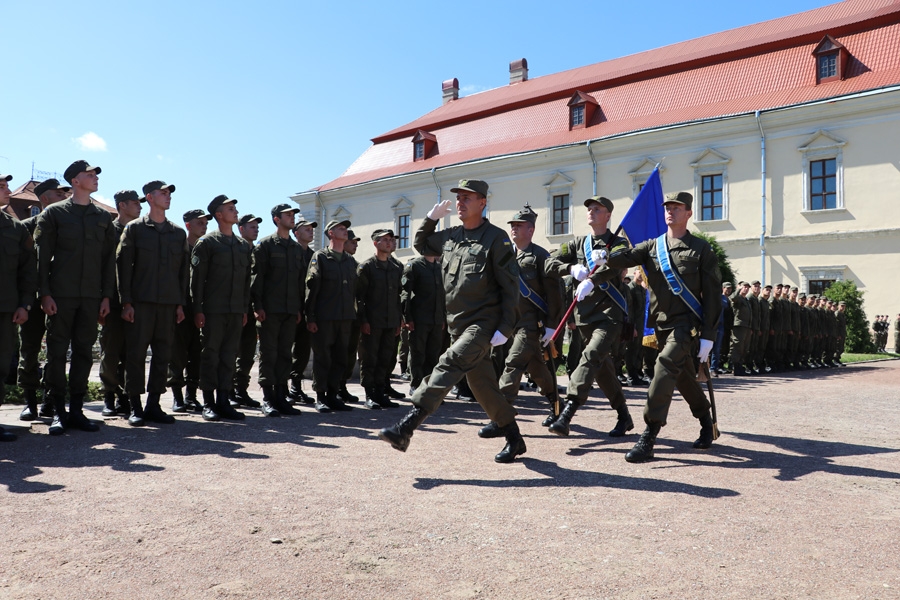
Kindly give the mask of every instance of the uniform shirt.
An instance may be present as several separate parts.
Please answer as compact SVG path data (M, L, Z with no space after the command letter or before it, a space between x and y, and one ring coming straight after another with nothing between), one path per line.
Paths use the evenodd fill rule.
M769 324L770 332L779 333L782 329L782 306L779 298L778 300L772 295L769 300L769 306L770 322Z
M358 264L354 258L345 252L337 252L329 247L315 252L310 260L306 280L306 321L314 323L339 320L355 320L357 316L355 301L356 283L357 276L356 272Z
M733 310L734 315L733 322L733 327L751 327L752 317L750 302L747 297L741 295L739 291L736 291L731 294L730 300Z
M486 219L475 229L466 229L461 225L435 231L438 222L426 217L415 234L414 247L421 254L442 254L442 269L446 303L448 328L453 335L460 335L466 328L474 326L491 336L496 330L508 338L513 335L520 293L517 280L519 272L512 245L506 233Z
M410 260L404 268L401 284L402 285L401 302L404 318L408 322L412 322L416 325L442 325L446 320L445 298L442 278L441 265L438 261L430 262L424 257L420 256Z
M314 251L308 247L303 247L301 244L301 256L300 285L300 296L302 319L304 321L308 320L306 317L306 310L305 306L306 302L306 281L308 270Z
M677 239L668 239L670 262L678 272L686 288L690 290L701 304L703 321L699 320L683 300L673 294L666 281L657 256L656 239L650 239L632 248L614 252L607 263L610 268L619 269L643 264L651 291L651 303L649 325L661 330L673 329L677 327L699 328L701 337L712 342L716 336L716 325L721 313L721 277L716 255L706 241L687 232L684 237Z
M760 330L760 324L759 305L756 295L755 297L751 290L746 297L747 298L751 313L750 327L755 332Z
M34 305L38 278L35 251L32 238L26 226L5 213L0 213L0 277L3 284L0 288L0 313L12 313L18 309Z
M790 313L790 330L796 335L801 334L800 311L800 307L798 303L794 301L789 301Z
M800 312L800 333L801 337L808 337L810 334L810 315L811 309L805 306L802 306Z
M759 331L765 334L769 334L771 317L770 310L770 303L761 295L757 297L757 301L759 308L759 316L760 318Z
M250 292L250 278L251 244L236 235L226 235L216 230L197 241L192 252L190 275L191 300L194 313L221 314L244 314L249 304Z
M304 248L297 242L289 238L282 238L276 233L262 238L252 251L251 286L251 299L256 310L262 309L271 314L298 314L302 307L301 296L303 283L301 277L305 269L304 260Z
M598 269L590 278L596 286L585 299L575 305L575 322L577 326L605 321L624 322L626 315L613 300L607 292L599 289L599 285L606 282L616 287L626 299L628 294L619 274L619 270L605 266ZM578 264L589 268L584 251L585 237L576 237L575 241L562 244L554 257L554 267L560 277L567 275L571 265ZM591 250L605 249L614 252L628 248L627 241L608 230L602 236L591 236ZM579 283L575 282L576 289Z
M117 275L116 281L114 283L113 293L109 300L111 313L113 311L120 312L122 307L121 304L118 289ZM115 234L117 242L117 252L118 250L118 245L121 241L122 232L123 233L126 226L117 217L112 223L115 230Z
M526 248L515 253L518 264L520 277L528 287L544 300L549 310L549 314L545 314L532 302L520 293L516 329L524 328L529 331L539 331L543 333L540 327L556 329L563 315L562 288L561 278L550 257L550 253L539 245L532 243Z
M116 255L118 296L122 305L138 302L184 306L187 302L186 295L189 280L188 249L185 231L167 219L157 224L147 215L126 224Z
M35 229L34 240L37 251L39 279L39 295L44 296L75 298L113 298L115 291L115 251L118 243L110 214L92 203L80 206L69 199L48 206L38 217Z
M357 307L360 324L367 323L374 328L398 328L401 324L402 313L401 306L401 284L403 268L389 257L385 261L378 260L377 256L372 256L360 264L357 270Z

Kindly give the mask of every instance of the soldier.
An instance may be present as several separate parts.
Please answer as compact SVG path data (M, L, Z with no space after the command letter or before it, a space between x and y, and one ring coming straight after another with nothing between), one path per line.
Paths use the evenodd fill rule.
M555 369L548 366L543 353L563 315L562 296L562 283L547 250L532 242L537 215L527 204L509 220L511 240L516 247L516 259L518 263L520 296L514 333L499 385L507 401L512 405L517 397L522 376L526 370L541 392L551 403L550 413L543 426L548 426L557 418L551 406L558 401L558 393ZM479 436L483 438L499 437L503 435L494 421L479 431Z
M608 225L614 206L606 197L594 196L584 201L588 224L592 231L590 236L576 237L575 241L563 244L554 256L555 267L559 276L570 274L579 282L575 292L576 306L575 315L576 325L584 343L584 349L578 364L569 381L565 406L558 418L549 425L550 432L568 437L570 422L577 410L585 404L592 385L596 381L617 413L616 425L608 434L612 437L621 437L634 428L611 355L619 341L628 306L625 296L627 290L621 282L620 269L602 268L601 256L605 257L608 251L622 250L628 247L628 242L610 231Z
M300 272L301 288L301 320L296 329L294 344L292 350L291 385L289 392L289 397L307 404L312 404L313 400L302 389L303 374L309 361L311 346L311 335L306 326L306 312L305 308L306 280L307 270L314 251L309 246L314 238L317 222L302 219L295 224L293 231L296 241L301 245L301 268Z
M120 415L127 417L131 414L131 405L125 391L126 323L122 317L122 308L117 285L110 301L110 313L104 318L100 334L100 365L99 372L104 398L104 407L101 413L105 418ZM135 190L121 190L114 195L118 217L112 221L116 232L116 239L120 241L126 225L140 217L142 199Z
M847 330L846 315L846 301L840 301L837 306L837 311L834 313L837 321L837 328L835 344L836 344L833 361L836 366L843 366L843 363L839 360L844 350ZM887 325L887 315L884 320ZM887 336L885 334L885 341Z
M258 336L257 327L257 320L254 312L248 305L247 316L247 323L242 328L239 351L235 368L235 377L229 400L233 407L244 406L248 408L261 409L261 404L252 398L248 393L251 371L256 357ZM262 218L249 213L240 217L238 225L239 235L253 247L259 235L259 225L262 221Z
M5 382L14 361L17 330L16 326L26 323L35 300L37 288L37 268L33 240L26 226L4 212L0 214L0 244L2 248L0 255L0 272L2 276L3 285L0 291L0 406L5 398ZM13 179L11 175L0 174L0 204L8 204L10 197L8 182ZM18 437L0 428L0 441L14 441ZM32 404L36 412L36 402Z
M625 457L628 462L642 462L652 459L656 437L666 421L673 390L677 387L701 425L700 435L694 443L694 448L709 448L713 440L713 425L709 403L696 379L693 357L696 350L693 331L699 331L699 361L707 362L716 332L716 325L721 309L720 296L721 278L715 253L707 242L691 234L687 228L692 212L693 196L686 192L668 195L664 201L667 233L659 238L646 241L629 250L622 250L611 255L609 261L611 269L645 264L651 291L651 318L656 328L659 350L654 376L648 392L644 416L647 427L634 447ZM679 297L673 293L666 277L680 277L683 290ZM664 242L666 247L658 247L658 241Z
M769 300L769 336L766 351L766 361L772 373L780 370L780 361L779 346L782 329L782 314L780 298L782 287L781 283L774 286L766 286L772 290Z
M356 321L355 293L357 264L353 257L344 252L350 221L331 220L324 229L330 246L314 253L309 264L306 281L306 297L305 301L307 328L312 334L313 364L313 383L317 398L314 407L320 412L353 410L338 395L346 373L352 322Z
M261 410L266 416L299 415L300 411L287 402L288 384L291 368L291 348L296 336L295 329L301 318L301 282L300 275L303 264L303 248L289 236L293 228L295 215L300 209L285 203L272 207L271 214L277 232L262 239L253 251L251 294L259 335L260 359L258 380L264 395Z
M895 319L893 327L894 341L894 354L900 354L900 315L899 313L896 319Z
M402 303L405 324L409 332L409 348L410 394L420 385L425 376L431 373L437 363L442 351L446 315L445 300L441 268L438 257L431 253L411 259L404 268L402 280Z
M748 375L744 362L747 357L747 349L752 331L750 327L752 316L750 305L747 296L751 285L742 281L738 283L737 290L731 295L730 299L734 314L730 358L734 376Z
M22 389L25 405L18 419L25 421L34 421L38 416L53 418L56 408L47 399L45 395L39 412L37 406L37 390L44 387L41 379L39 355L46 329L45 316L38 301L33 301L27 320L19 326L19 346L18 385ZM42 211L52 204L66 200L72 187L61 185L57 179L48 179L35 186L34 191L39 200ZM38 215L21 221L28 231L30 236L34 235ZM3 185L0 179L0 188Z
M799 288L795 286L790 288L790 295L788 300L788 304L790 317L790 334L787 352L788 357L787 361L790 369L799 369L799 348L801 336L800 307L798 300Z
M389 399L406 400L406 395L392 387L391 381L391 377L397 362L400 350L402 333L403 328L401 326L401 332L395 336L395 340L391 347L392 353L389 363L385 370L384 381L384 395ZM397 249L397 236L391 238L391 253L388 258L402 273L404 267L403 263L398 260L394 254ZM401 368L401 376L403 371Z
M97 321L108 316L110 300L114 293L116 237L110 214L92 203L90 194L97 191L101 169L79 159L66 168L64 176L73 189L73 196L68 200L51 205L39 216L35 231L35 244L37 249L41 306L47 317L47 359L45 379L49 397L56 407L56 415L49 429L50 435L60 435L72 427L85 431L97 431L99 426L84 415L83 408L92 361L92 347L97 338ZM71 344L71 366L67 383L65 369ZM66 388L69 392L69 414L65 410Z
M766 360L767 355L766 352L768 346L771 323L770 298L772 289L772 285L766 285L757 299L759 304L760 316L760 337L756 357L756 361L761 373L768 373L771 369Z
M722 294L720 298L722 309L721 316L717 325L717 333L715 343L711 355L711 359L710 368L716 377L724 372L723 367L725 360L729 353L725 351L726 347L730 346L730 338L725 338L725 323L726 315L730 315L733 324L733 311L730 310L731 305L730 296L734 288L732 282L724 282L722 288Z
M746 296L751 314L750 326L748 331L749 337L745 357L747 374L759 374L760 370L755 363L755 359L758 345L760 326L759 305L757 299L761 285L759 281L755 281L750 283L750 291Z
M629 320L633 329L633 335L627 336L626 351L626 368L627 378L626 383L630 386L642 386L647 384L643 381L642 366L643 341L646 304L646 291L643 285L643 272L641 268L635 268L633 274L632 281L628 284L629 302L631 313Z
M481 180L462 180L450 191L456 194L456 210L462 225L436 231L438 221L450 213L452 200L444 200L433 207L416 233L414 245L419 254L442 252L448 326L452 343L428 378L414 392L411 400L414 407L400 422L379 432L379 437L401 451L406 451L414 431L442 402L453 385L466 377L477 400L494 423L503 430L507 444L495 457L495 462L510 463L527 450L515 419L516 412L499 389L491 357L491 348L505 344L513 332L520 293L517 285L518 265L509 239L503 230L491 224L483 217L489 185Z
M208 421L229 420L241 420L246 417L229 404L229 396L232 388L236 357L239 351L241 328L246 324L249 302L251 247L249 243L234 234L233 227L238 221L237 201L223 194L215 197L209 204L208 211L216 221L218 228L198 241L192 252L190 282L195 324L201 332L201 345L200 386L203 397L203 419Z
M169 368L167 385L171 388L173 399L172 411L177 413L192 412L198 413L202 411L196 395L199 384L200 360L202 351L199 328L195 324L190 286L186 294L187 303L183 308L185 319L176 325L175 335ZM207 230L209 215L201 209L193 209L184 213L183 220L187 234L187 244L190 253Z
M347 345L348 353L345 370L341 379L337 395L337 398L343 402L353 403L358 402L359 398L349 392L346 387L346 383L352 378L354 369L356 366L359 350L360 334L360 326L358 320L354 320L350 326L350 336ZM354 261L354 266L358 269L359 263L354 259L360 239L352 230L348 230L348 238L344 248L344 253Z
M397 337L402 324L402 316L400 292L403 268L395 262L390 260L395 236L391 229L376 229L371 235L375 249L375 255L362 262L357 269L357 306L361 337L359 351L361 364L360 377L366 396L365 406L371 409L398 407L385 394L385 381L390 375L397 346Z
M142 426L146 421L165 424L175 423L175 418L163 411L160 405L160 395L166 391L166 373L174 340L176 323L183 321L189 275L188 250L185 231L166 218L175 186L155 179L141 188L150 211L144 217L130 222L122 235L116 257L117 278L127 341L125 382L131 408L131 414L128 421L131 426ZM148 346L152 352L149 375L146 379L147 406L141 407L141 395L145 388L145 366Z

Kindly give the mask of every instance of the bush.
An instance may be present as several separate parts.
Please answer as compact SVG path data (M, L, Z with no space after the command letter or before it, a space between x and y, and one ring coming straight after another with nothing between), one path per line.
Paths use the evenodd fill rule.
M722 280L722 282L730 282L736 286L737 282L737 274L733 269L726 253L713 235L701 232L691 232L696 236L706 240L711 246L717 257Z
M846 311L847 332L844 352L859 353L874 353L875 347L869 332L869 324L863 306L863 298L864 292L858 289L855 282L849 281L836 281L827 288L824 294L828 299L837 302L843 301L847 304Z

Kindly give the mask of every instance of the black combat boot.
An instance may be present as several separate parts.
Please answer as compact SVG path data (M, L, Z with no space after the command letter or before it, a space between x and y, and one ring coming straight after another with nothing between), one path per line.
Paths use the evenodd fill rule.
M618 415L616 425L609 433L609 437L622 437L626 435L628 431L634 430L634 425L633 420L628 410L627 405L617 409Z
M216 390L216 412L220 418L227 420L245 420L245 415L232 407L229 400L230 390Z
M518 455L526 454L526 444L519 430L517 423L514 421L502 428L507 441L505 447L495 457L495 462L502 463L512 463Z
M365 407L374 410L381 410L381 405L376 398L378 398L376 388L369 386L365 388Z
M274 406L282 415L287 415L294 416L302 414L299 410L293 407L288 400L288 385L274 385L273 390L275 403Z
M104 407L101 412L102 417L112 417L117 415L116 406L116 396L115 392L104 392Z
M342 382L336 394L336 397L339 402L348 403L354 403L359 402L359 398L353 395L348 391L346 386L346 382Z
M174 417L166 413L161 409L160 402L160 393L148 393L147 400L144 410L144 419L147 421L163 424L172 424L176 421Z
M182 388L177 386L171 388L173 399L171 411L175 413L185 413L188 411L182 389Z
M17 440L17 435L8 432L2 427L0 427L0 442L11 442Z
M129 416L131 412L131 407L130 402L127 395L121 391L116 392L116 405L115 405L117 414L124 416Z
M217 421L221 420L221 417L217 411L215 396L215 390L202 390L203 401L202 418L206 421Z
M501 427L494 421L490 421L487 425L479 429L478 436L485 439L489 439L503 437L505 434L505 428Z
M234 385L232 392L232 398L236 404L232 404L234 405L258 409L261 407L260 403L253 399L249 394L246 386L242 386Z
M382 408L395 408L401 406L397 403L393 402L390 398L393 397L385 392L385 388L376 385L375 390L376 397L376 401L380 406Z
M392 447L402 452L406 452L415 429L427 418L427 413L424 409L414 406L396 425L379 430L379 438L391 444Z
M94 432L99 431L99 426L84 415L83 411L84 393L79 393L70 395L68 422L65 427L74 428L87 432Z
M51 418L55 416L56 412L56 408L55 404L49 397L46 391L42 391L42 403L38 413L40 417Z
M298 378L292 380L289 392L289 397L293 398L296 401L306 404L314 404L315 401L302 390L302 379Z
M325 403L331 410L341 412L352 411L353 407L348 406L342 401L338 395L338 391L333 389L329 389L326 394Z
M320 413L329 413L333 411L327 404L328 399L326 394L322 392L316 392L316 401L314 404L314 409Z
M558 416L555 412L554 407L556 401L558 397L558 393L552 393L546 396L550 403L550 407L548 416L542 421L541 426L548 427L556 420Z
M33 421L37 419L38 415L36 392L36 390L28 390L23 390L23 395L25 402L25 406L19 416L19 420L24 421Z
M188 412L198 413L202 413L204 408L197 400L197 386L193 384L186 384L185 402Z
M564 436L568 436L570 432L569 426L571 420L580 406L572 399L569 399L558 417L553 423L549 425L549 430L556 435Z
M638 463L651 460L654 456L653 450L656 439L661 427L657 422L653 424L649 424L635 445L625 456L626 461L634 463Z
M713 441L713 423L711 415L708 410L704 415L699 418L701 429L699 437L693 444L693 448L698 449L706 449L710 448Z
M49 435L62 435L66 429L68 421L68 416L65 409L65 397L53 397L46 394L45 403L53 406L53 420L48 431Z
M384 396L389 399L404 400L406 399L406 396L401 392L393 388L388 381L382 388ZM399 405L394 404L395 407Z
M275 394L273 386L266 385L262 386L263 396L263 400L261 404L260 411L267 417L280 417L281 415L279 411L275 408Z
M129 397L129 401L131 412L128 421L129 425L135 427L145 426L144 412L141 401L141 396L136 394Z

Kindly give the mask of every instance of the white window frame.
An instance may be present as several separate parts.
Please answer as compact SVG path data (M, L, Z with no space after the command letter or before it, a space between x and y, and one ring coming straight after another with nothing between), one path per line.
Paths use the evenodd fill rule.
M396 230L395 232L399 237L399 220L401 216L409 216L409 229L408 244L405 248L401 248L398 242L398 250L406 250L412 248L413 227L412 214L415 204L403 195L392 205L393 217L393 226Z
M560 171L556 171L544 186L546 193L546 208L548 217L545 221L545 234L550 242L557 242L567 240L573 238L574 222L573 204L575 180ZM560 234L553 234L553 223L554 207L553 202L554 196L565 195L566 193L569 197L568 219L569 227L567 232Z
M639 193L642 185L646 183L656 166L660 161L655 160L649 156L644 158L638 166L628 172L632 180L632 201L634 201ZM660 165L660 179L662 184L662 175L665 169Z
M825 130L820 129L797 149L801 153L802 167L802 213L819 214L846 210L843 189L843 164L842 160L843 148L846 142ZM832 209L812 209L810 204L811 184L810 164L814 161L825 160L834 158L836 162L836 207Z
M689 164L694 172L694 199L695 204L693 212L695 222L711 223L728 221L730 212L729 201L728 168L731 158L712 148L708 148ZM702 219L702 182L703 176L722 175L722 219Z
M832 265L828 266L799 266L800 280L799 290L809 293L809 281L816 280L824 280L843 281L848 268L848 265Z

